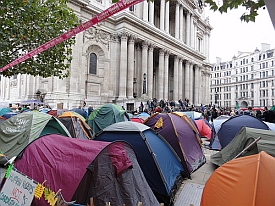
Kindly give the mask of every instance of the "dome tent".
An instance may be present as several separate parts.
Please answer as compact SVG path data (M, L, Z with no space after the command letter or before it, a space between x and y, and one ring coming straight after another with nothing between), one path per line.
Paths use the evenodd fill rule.
M156 134L154 130L147 126L143 124L135 122L129 121L124 122L119 122L111 125L107 127L100 132L95 136L95 140L112 142L113 141L122 140L127 142L132 145L133 148L137 155L137 159L140 166L150 187L159 201L165 203L165 205L172 205L174 201L175 195L180 186L182 182L183 178L185 172L180 162L180 160L177 156L174 151L170 146L161 136Z
M204 164L206 160L201 147L201 142L198 130L190 118L184 114L172 113L154 113L142 123L150 127L162 136L171 146L175 151L180 158L182 163L189 175L194 171Z
M95 133L97 133L101 130L114 123L119 122L126 121L130 121L130 119L126 111L121 107L117 105L113 104L105 104L95 109L88 117L86 121L91 128Z

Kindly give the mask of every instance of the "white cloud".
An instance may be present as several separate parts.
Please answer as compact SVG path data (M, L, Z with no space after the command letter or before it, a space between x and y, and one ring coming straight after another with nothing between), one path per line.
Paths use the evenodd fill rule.
M241 15L246 11L241 8L237 9L228 11L227 13L220 14L219 11L214 12L207 9L206 10L205 16L209 16L210 25L214 28L211 32L210 41L210 62L215 64L216 60L216 56L222 58L222 61L227 61L231 60L233 56L238 54L238 51L247 52L253 52L257 48L261 49L261 43L266 43L270 44L270 48L275 48L275 31L269 16L267 9L259 9L259 14L256 18L256 21L247 23L240 20Z

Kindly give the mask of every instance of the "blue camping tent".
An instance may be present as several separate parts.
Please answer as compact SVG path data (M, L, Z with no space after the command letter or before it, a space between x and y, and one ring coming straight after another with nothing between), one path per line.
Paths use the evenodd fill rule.
M3 118L8 119L13 116L17 115L17 113L13 112L9 112L2 115L2 117L5 117Z
M7 113L11 112L11 109L6 107L2 107L4 108L0 108L0 116L2 116Z
M219 141L221 146L221 149L228 145L243 126L253 128L266 130L270 130L270 129L267 124L264 123L264 122L257 118L253 116L249 115L241 115L239 116L235 116L230 118L222 123L220 128L217 134L218 134Z
M156 134L156 132L146 125L135 122L129 121L125 121L112 124L101 131L95 136L95 140L102 141L106 141L110 142L118 140L123 140L131 144L135 151L137 155L138 162L141 168L150 187L159 201L159 202L163 202L167 205L172 205L174 200L175 195L183 179L184 175L184 170L179 158L174 151L164 139L160 136Z

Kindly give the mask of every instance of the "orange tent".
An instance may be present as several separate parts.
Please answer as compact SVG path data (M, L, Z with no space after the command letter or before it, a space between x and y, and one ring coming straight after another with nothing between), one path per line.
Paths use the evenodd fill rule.
M215 170L206 183L203 192L200 206L233 206L275 206L275 197L274 193L275 187L275 177L274 173L275 169L275 158L263 151L258 154L239 158L230 161L224 164L219 168Z

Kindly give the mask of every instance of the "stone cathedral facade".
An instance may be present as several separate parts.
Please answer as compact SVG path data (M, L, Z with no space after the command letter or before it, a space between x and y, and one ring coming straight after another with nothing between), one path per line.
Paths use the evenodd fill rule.
M118 13L76 36L76 43L73 49L73 58L70 69L70 76L62 81L55 77L47 78L35 77L28 75L18 75L11 78L1 78L1 102L12 103L18 103L31 98L42 100L51 107L66 108L70 109L74 107L82 106L84 101L89 105L97 106L107 103L116 103L130 110L135 109L141 101L145 102L153 98L170 100L189 99L190 104L198 105L210 103L210 71L212 67L209 61L209 50L211 26L203 11L198 5L197 0L157 0L153 2L145 1ZM81 24L87 21L113 4L110 0L69 0L69 5L75 12Z

